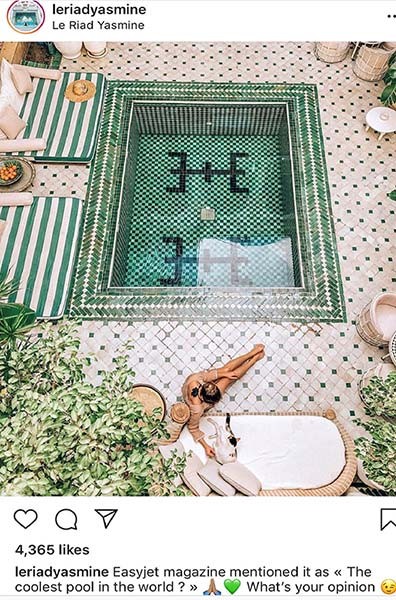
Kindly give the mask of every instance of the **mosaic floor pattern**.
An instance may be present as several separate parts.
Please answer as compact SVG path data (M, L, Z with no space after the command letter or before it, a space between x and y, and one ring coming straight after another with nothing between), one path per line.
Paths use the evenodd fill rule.
M233 386L223 406L231 410L321 409L332 406L351 433L357 433L352 420L363 413L357 390L357 383L361 373L379 361L384 352L365 344L357 335L353 322L360 309L378 292L395 288L395 204L386 196L396 185L396 136L386 136L379 144L373 132L364 132L364 114L379 103L378 98L383 84L360 81L354 74L350 57L338 64L328 65L315 59L312 43L197 43L111 44L107 58L96 61L84 55L77 61L64 61L62 67L67 70L99 71L114 79L135 79L149 81L286 82L310 82L318 84L320 105L333 207L333 215L345 294L348 322L332 324L263 323L249 322L225 325L217 322L151 322L84 321L80 329L83 350L95 354L98 361L89 371L90 378L97 380L102 369L110 367L115 354L123 341L132 340L134 347L129 356L138 381L151 383L164 391L169 404L179 397L183 379L189 373L223 361L258 342L266 343L267 359L257 364L255 371ZM44 188L47 195L74 195L84 199L90 167L38 166L35 192L42 194Z

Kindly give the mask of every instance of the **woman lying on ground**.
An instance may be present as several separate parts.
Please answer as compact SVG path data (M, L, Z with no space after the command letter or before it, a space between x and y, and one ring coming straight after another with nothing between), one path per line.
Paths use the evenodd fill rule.
M205 440L205 434L199 428L200 420L206 411L210 410L213 406L219 402L226 389L234 382L242 378L254 364L263 358L265 354L264 345L258 344L248 353L234 359L217 369L195 373L189 376L184 383L182 389L183 398L190 408L191 415L187 425L195 441L200 443L203 446L208 457L214 457L214 450Z

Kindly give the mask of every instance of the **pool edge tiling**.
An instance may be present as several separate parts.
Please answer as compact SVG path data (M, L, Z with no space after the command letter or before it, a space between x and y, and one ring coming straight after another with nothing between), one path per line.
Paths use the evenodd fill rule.
M92 167L89 188L85 206L84 226L69 314L78 318L130 320L152 319L191 320L234 320L313 322L345 322L345 310L335 237L316 85L310 84L169 83L113 81L108 86L97 154ZM123 173L131 103L135 101L200 102L285 102L290 106L293 114L294 148L293 157L297 181L297 200L302 207L300 228L306 232L306 271L310 276L305 290L284 291L280 290L237 288L232 292L203 288L109 288L109 257L115 236L117 208L122 195Z

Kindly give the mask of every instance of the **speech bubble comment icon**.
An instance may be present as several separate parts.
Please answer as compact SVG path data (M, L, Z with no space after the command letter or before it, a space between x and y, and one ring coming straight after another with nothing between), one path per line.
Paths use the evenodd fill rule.
M56 514L55 518L55 522L58 527L63 530L77 530L77 516L75 512L69 509L62 509Z

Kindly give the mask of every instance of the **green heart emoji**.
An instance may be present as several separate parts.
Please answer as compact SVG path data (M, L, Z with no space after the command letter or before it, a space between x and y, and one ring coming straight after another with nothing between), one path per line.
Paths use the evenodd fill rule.
M241 585L241 581L238 579L231 580L227 578L224 582L224 586L229 593L233 594L239 589Z

